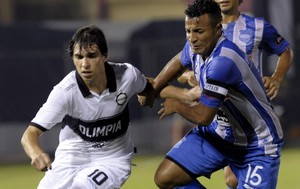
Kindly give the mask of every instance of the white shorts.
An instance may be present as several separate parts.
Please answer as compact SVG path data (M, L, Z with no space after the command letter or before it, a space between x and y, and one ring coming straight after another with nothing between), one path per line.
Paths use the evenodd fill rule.
M105 160L101 160L101 162L97 163L81 165L70 167L58 166L53 163L51 170L47 171L45 175L39 184L38 189L100 189L119 189L125 182L128 178L131 172L131 166L129 160L121 160L117 162L113 161Z

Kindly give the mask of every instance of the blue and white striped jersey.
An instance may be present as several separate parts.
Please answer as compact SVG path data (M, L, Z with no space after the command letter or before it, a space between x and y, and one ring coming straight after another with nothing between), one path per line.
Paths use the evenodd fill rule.
M243 50L252 60L262 76L262 51L264 51L269 55L275 54L280 55L286 49L289 44L278 32L272 25L267 22L262 18L257 18L249 16L244 14L240 14L239 18L235 21L227 24L223 24L223 32L225 37L232 41L239 46L239 48Z
M181 61L184 66L190 69L193 69L197 80L203 92L198 100L207 106L214 107L219 107L226 115L228 119L228 125L218 123L219 115L216 116L212 124L208 127L210 132L219 136L236 147L240 147L251 150L251 155L260 155L264 154L275 155L279 155L278 147L283 143L283 135L281 125L271 106L266 94L260 75L257 70L252 61L248 60L247 55L232 42L225 38L221 37L211 55L204 61L200 55L192 53L189 42L187 42L181 53Z

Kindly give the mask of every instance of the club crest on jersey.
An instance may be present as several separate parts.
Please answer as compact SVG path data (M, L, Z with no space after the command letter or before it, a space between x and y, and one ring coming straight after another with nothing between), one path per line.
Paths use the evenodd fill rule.
M252 33L254 33L253 31L249 29L244 29L246 30L241 30L240 33L239 39L245 43L246 44L250 44L252 40L252 36L255 35Z
M127 98L128 98L126 93L121 93L117 95L116 101L118 105L122 105L126 103L127 102Z

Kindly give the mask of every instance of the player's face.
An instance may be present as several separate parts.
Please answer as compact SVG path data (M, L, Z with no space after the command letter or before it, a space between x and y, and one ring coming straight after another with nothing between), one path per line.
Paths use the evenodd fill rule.
M216 3L218 3L222 12L222 13L226 14L230 14L232 12L236 12L234 11L238 10L239 4L239 0L215 0Z
M82 47L78 44L77 43L74 47L73 61L77 71L83 80L88 84L99 81L99 76L105 72L105 68L104 64L107 60L107 57L103 55L102 54L99 49L97 45L95 44L86 48Z
M188 18L186 15L185 24L186 36L189 42L192 49L193 53L199 54L204 57L208 57L215 46L220 36L221 32L215 27L213 27L210 21L210 18L207 13L203 15L199 17Z

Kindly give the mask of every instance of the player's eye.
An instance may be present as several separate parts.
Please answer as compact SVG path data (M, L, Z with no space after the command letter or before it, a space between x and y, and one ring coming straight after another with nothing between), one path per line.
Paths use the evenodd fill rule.
M74 57L77 59L82 59L83 57L83 56L79 54L75 54Z
M88 53L87 57L92 58L93 58L97 57L97 53Z

